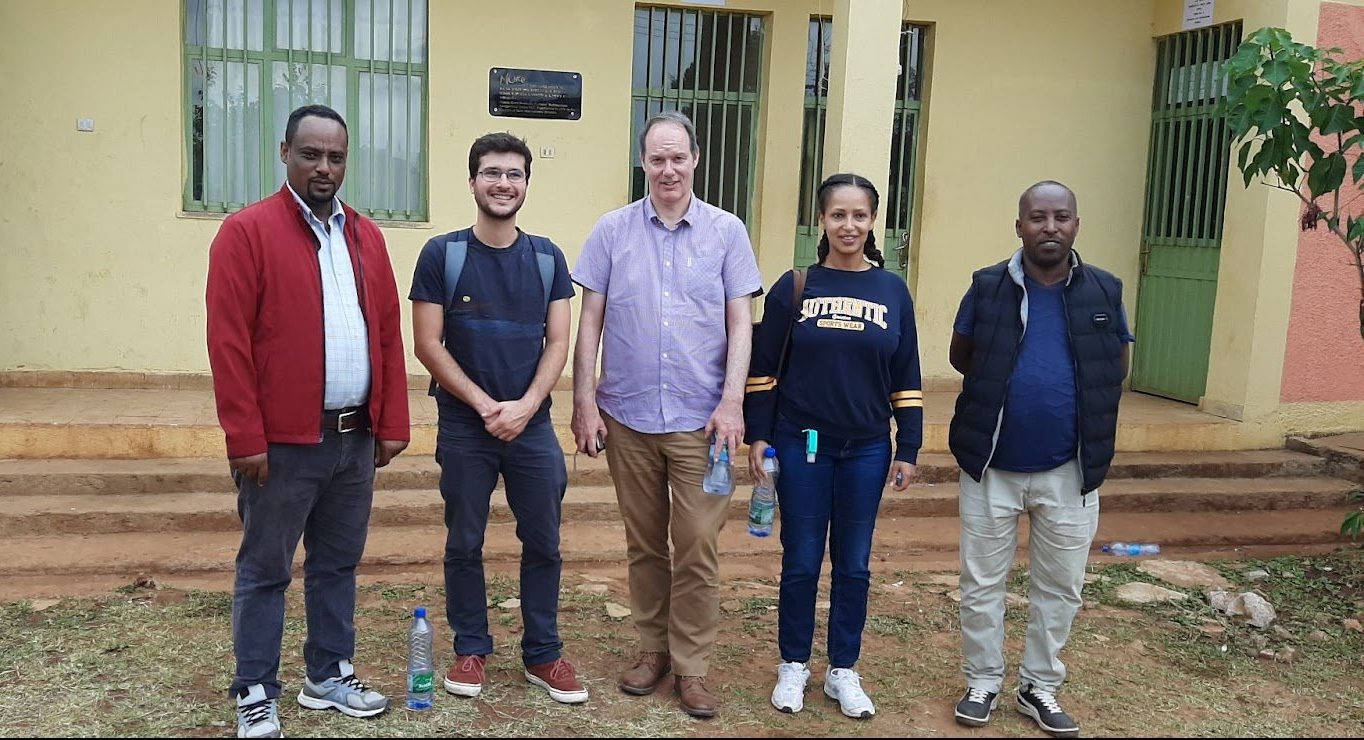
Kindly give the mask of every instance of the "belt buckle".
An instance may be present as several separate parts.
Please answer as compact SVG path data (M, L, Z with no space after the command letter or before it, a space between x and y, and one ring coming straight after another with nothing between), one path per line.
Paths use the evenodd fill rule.
M337 431L342 434L354 431L359 426L347 426L348 420L361 412L358 408L353 410L339 413L337 417Z

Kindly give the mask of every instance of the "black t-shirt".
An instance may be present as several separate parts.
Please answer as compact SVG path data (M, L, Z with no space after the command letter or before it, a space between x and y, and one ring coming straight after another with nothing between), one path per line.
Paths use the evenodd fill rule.
M544 286L534 249L528 236L520 231L516 242L508 248L491 248L479 242L470 229L433 238L424 246L417 260L409 300L446 305L445 266L446 243L462 235L468 242L467 255L451 305L445 307L444 344L465 374L497 402L522 398L534 378L544 346L546 310ZM574 294L565 258L559 247L551 245L555 261L555 272L550 291L549 301L571 298ZM477 412L441 387L435 393L441 415L483 424ZM550 403L548 396L532 421L539 421L549 413Z

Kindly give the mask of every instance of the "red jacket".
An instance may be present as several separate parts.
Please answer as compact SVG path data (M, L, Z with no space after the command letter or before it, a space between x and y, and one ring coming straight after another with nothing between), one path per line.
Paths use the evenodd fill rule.
M318 240L286 185L278 192L226 218L210 248L206 295L208 349L219 419L226 436L227 456L232 459L267 452L267 443L320 443L325 376L324 329ZM373 222L345 205L345 232L368 336L371 376L368 408L376 439L407 441L410 436L405 356L401 335L401 316L395 278L381 232Z

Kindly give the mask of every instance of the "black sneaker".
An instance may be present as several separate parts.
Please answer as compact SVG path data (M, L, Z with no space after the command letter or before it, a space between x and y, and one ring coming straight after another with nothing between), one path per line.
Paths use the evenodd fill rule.
M956 705L955 712L956 723L971 727L980 727L987 724L993 710L997 708L998 702L998 693L975 688L969 688Z
M1018 690L1016 707L1019 712L1033 719L1042 730L1053 737L1069 738L1078 737L1080 732L1079 726L1070 716L1063 711L1054 694L1029 685L1026 689L1021 685Z

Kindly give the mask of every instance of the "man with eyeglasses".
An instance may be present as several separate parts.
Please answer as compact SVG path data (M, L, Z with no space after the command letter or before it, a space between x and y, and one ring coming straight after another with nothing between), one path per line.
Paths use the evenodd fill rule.
M726 444L732 456L744 437L742 407L751 343L751 299L762 293L762 280L744 224L736 216L700 200L691 189L700 154L693 122L680 112L663 112L644 122L638 152L649 186L649 196L602 216L587 239L572 277L585 289L575 356L573 429L578 450L596 458L604 444L626 532L632 613L641 641L636 663L619 677L619 689L633 695L651 694L671 670L682 711L696 717L713 717L719 704L706 686L710 652L718 630L718 536L729 508L729 497L704 494L701 486L708 459ZM598 387L596 365L599 346L602 350L603 379Z
M545 689L556 702L585 703L589 695L562 654L557 624L561 568L559 541L561 503L568 482L565 461L550 419L550 394L567 361L570 318L569 300L574 293L564 255L550 240L520 231L516 218L527 194L533 157L524 140L507 133L490 133L475 140L469 154L469 187L477 209L475 225L431 239L419 254L410 295L416 356L430 372L439 420L436 458L440 466L447 532L444 566L448 618L454 637L455 661L442 682L449 694L478 697L485 681L486 658L493 650L488 624L482 550L492 492L500 474L522 545L520 596L524 630L521 646L526 681Z

